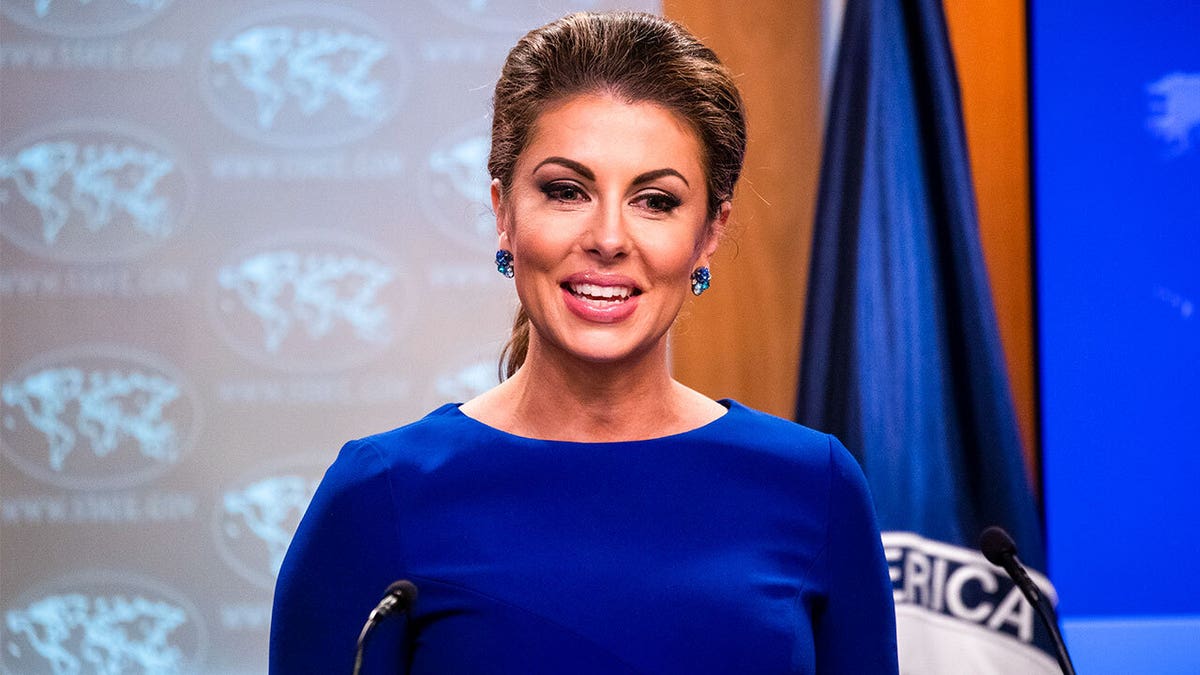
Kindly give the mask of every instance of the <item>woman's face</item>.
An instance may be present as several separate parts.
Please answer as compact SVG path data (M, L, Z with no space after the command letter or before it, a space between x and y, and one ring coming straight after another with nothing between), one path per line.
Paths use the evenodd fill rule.
M728 215L729 205L724 203L715 223L710 223L700 141L690 127L673 113L651 102L626 103L608 95L580 95L548 108L536 122L527 147L518 158L508 194L502 194L497 180L491 187L501 248L513 252L516 289L535 329L534 344L591 362L616 362L665 348L665 335L690 291L690 275L695 268L707 264L717 245L717 231Z

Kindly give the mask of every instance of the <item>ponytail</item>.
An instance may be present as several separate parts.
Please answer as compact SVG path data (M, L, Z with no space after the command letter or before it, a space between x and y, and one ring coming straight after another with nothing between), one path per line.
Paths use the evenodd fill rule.
M509 340L502 351L498 367L498 373L502 381L513 376L524 363L528 353L531 325L528 313L523 306L519 306L514 321Z

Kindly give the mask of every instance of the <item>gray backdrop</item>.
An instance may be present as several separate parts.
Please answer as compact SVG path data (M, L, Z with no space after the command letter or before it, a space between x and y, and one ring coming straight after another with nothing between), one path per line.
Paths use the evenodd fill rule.
M414 420L443 401L466 399L496 382L496 358L507 333L516 298L492 263L495 239L485 166L490 92L504 54L523 32L571 9L617 7L603 0L431 0L332 2L188 2L184 0L1 0L0 10L0 532L0 671L7 673L88 673L265 672L271 591L280 560L314 487L343 441Z

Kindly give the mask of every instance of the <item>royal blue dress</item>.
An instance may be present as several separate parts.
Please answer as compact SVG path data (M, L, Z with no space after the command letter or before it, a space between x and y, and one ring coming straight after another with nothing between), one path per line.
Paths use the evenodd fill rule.
M725 400L729 412L699 429L653 440L604 443L545 441L514 436L469 418L451 403L408 426L347 444L325 476L286 555L276 587L270 645L271 673L350 673L358 630L391 581L407 579L418 585L420 596L409 618L386 618L367 644L364 673L470 674L495 673L791 673L854 674L897 673L892 589L866 484L858 465L835 438Z

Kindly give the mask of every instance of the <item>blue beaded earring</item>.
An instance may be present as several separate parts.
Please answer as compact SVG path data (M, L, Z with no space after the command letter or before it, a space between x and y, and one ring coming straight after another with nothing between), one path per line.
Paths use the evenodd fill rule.
M705 267L699 267L691 274L691 288L692 292L695 296L699 296L710 287L711 277L709 268Z
M495 261L498 272L508 278L513 278L514 274L513 261L513 255L509 250L501 249L496 252Z

